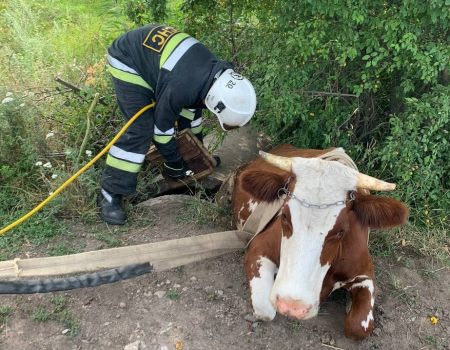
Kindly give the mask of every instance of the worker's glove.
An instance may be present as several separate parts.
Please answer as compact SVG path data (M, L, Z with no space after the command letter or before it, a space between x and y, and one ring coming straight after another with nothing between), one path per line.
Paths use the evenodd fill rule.
M164 162L163 171L164 175L165 175L173 179L180 179L185 178L185 177L194 175L194 172L188 168L187 164L181 158L181 160L173 162Z

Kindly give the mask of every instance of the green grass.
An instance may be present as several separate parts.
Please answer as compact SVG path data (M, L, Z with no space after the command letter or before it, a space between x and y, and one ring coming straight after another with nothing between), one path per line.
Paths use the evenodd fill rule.
M73 254L77 253L77 250L75 248L68 246L64 243L58 243L58 244L52 247L47 251L49 256L60 256Z
M86 1L78 0L74 1L38 0L7 0L2 18L5 29L0 32L0 37L5 44L5 49L15 55L15 63L22 69L16 74L27 73L27 81L31 79L42 82L50 82L58 71L74 76L71 71L78 75L77 66L90 62L95 62L103 56L109 43L121 32L128 27L128 23L122 15L118 6L112 2L104 0L94 1Z
M433 347L437 346L438 342L436 338L434 336L428 335L424 337L423 340L426 345L433 346Z
M9 317L12 313L12 308L7 306L0 306L0 333L1 333L4 327L4 326L7 322Z
M176 291L169 291L168 293L167 291L166 297L169 299L174 301L179 299L180 298L180 294Z
M96 239L105 243L106 243L107 247L111 248L115 247L119 247L121 244L121 240L116 236L114 234L102 232L98 232L94 234L95 239Z
M436 261L439 265L450 266L450 231L442 227L429 228L419 227L408 224L407 225L386 231L375 231L371 232L370 237L369 247L371 254L377 257L391 257L395 255L400 251L410 249L424 256L429 257ZM406 258L403 262L407 268L411 266L411 261Z
M387 257L392 256L395 250L395 244L392 240L393 236L390 232L386 231L376 231L370 233L369 245L369 249L372 255L378 257Z
M176 223L195 223L201 225L207 225L218 222L219 217L228 215L222 207L212 201L212 199L207 196L204 190L200 188L184 205L184 209L176 218Z
M34 310L32 317L33 320L40 322L45 322L50 320L52 316L52 315L51 311L44 307L40 306Z
M67 334L70 337L74 337L78 333L79 327L78 323L75 317L68 307L68 303L65 297L61 295L51 296L49 305L45 306L39 306L33 311L32 318L34 320L37 322L41 322L54 321L61 323L69 330Z
M51 241L53 238L66 232L64 223L56 219L51 213L44 211L43 213L39 213L15 228L0 236L0 259L5 260L14 258L16 254L20 254L25 243L36 245L42 244ZM18 212L15 216L9 215L2 216L6 219L5 222L11 223L21 217L25 212Z

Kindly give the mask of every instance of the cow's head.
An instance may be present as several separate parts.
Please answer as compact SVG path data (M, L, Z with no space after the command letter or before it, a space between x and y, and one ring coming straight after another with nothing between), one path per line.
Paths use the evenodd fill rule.
M300 319L306 319L317 315L325 277L335 272L349 276L358 274L358 265L362 258L370 260L367 245L369 228L385 228L402 224L407 220L408 210L402 203L390 198L371 196L366 190L393 190L395 185L373 178L335 161L328 161L316 158L282 157L260 152L264 159L285 172L277 173L261 170L257 172L242 173L242 188L253 195L257 201L270 201L276 198L280 193L279 189L286 189L287 198L278 218L281 222L282 233L278 272L270 296L270 301L277 311L283 314ZM337 266L341 271L335 271ZM329 286L329 293L333 286Z

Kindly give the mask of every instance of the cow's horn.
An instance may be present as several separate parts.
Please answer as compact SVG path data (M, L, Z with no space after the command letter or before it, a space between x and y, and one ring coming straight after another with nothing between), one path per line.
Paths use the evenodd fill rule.
M290 171L291 171L292 164L292 160L288 157L277 156L263 151L259 151L259 155L268 162L273 165L283 170Z
M358 172L358 176L357 187L364 189L380 191L390 191L395 189L396 185L393 183L389 183L375 178Z

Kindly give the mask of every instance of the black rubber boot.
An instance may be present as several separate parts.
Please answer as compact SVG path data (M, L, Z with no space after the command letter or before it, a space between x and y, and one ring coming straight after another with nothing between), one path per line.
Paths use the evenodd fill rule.
M99 209L99 213L102 220L109 224L114 225L121 225L125 224L126 220L126 215L123 204L123 196L119 194L111 194L102 189L97 198L97 202Z

